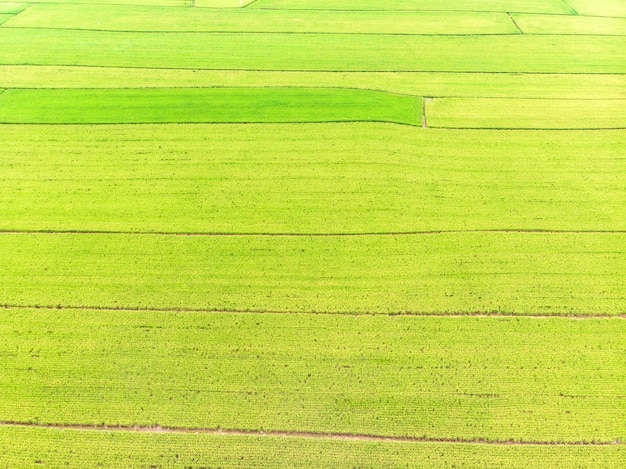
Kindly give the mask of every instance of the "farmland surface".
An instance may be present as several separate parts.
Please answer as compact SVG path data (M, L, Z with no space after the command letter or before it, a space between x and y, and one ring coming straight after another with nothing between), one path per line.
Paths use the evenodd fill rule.
M626 450L626 10L623 0L132 0L56 0L31 3L0 2L0 467L371 468L623 468Z

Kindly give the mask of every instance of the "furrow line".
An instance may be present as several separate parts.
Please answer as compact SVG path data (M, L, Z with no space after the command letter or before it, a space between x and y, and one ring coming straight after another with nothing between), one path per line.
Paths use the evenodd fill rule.
M298 311L251 309L234 309L179 307L165 307L167 308L132 306L105 306L83 305L46 305L0 304L0 309L8 310L15 309L37 309L49 311L54 310L62 311L67 310L105 311L172 313L204 313L227 314L254 314L287 315L301 314L347 316L353 317L370 316L393 316L461 318L469 317L482 318L514 318L547 319L590 320L626 319L626 314L614 315L603 313L594 314L580 313L551 314L491 312L479 311L465 313L443 312L412 312L408 311L386 312L314 311Z
M5 427L40 428L64 430L98 431L121 432L185 434L191 433L230 436L255 436L287 438L302 438L313 439L402 442L441 443L476 445L512 445L535 446L609 446L622 444L620 440L609 441L603 440L555 441L541 441L506 439L464 438L441 438L424 436L397 436L366 434L325 432L271 430L228 429L216 428L195 428L164 426L138 426L122 425L116 426L77 424L44 424L24 422L1 421L0 425Z
M310 233L288 232L187 232L147 231L101 230L22 230L0 229L0 235L20 235L39 234L62 235L130 235L153 236L202 237L304 237L308 238L315 237L371 237L384 236L388 237L405 236L423 236L472 233L477 234L483 233L520 234L626 234L626 230L570 230L548 229L500 229L432 230L388 232L328 232Z
M523 35L524 33L510 12L507 12L507 15L515 27L519 32L520 35Z
M394 74L398 73L457 74L482 75L510 75L514 76L535 75L541 76L545 75L572 76L625 76L626 72L542 72L520 71L489 71L467 70L434 70L412 69L363 69L355 70L323 69L281 69L259 68L232 68L180 67L131 66L117 65L100 65L53 63L40 64L34 63L0 63L0 67L10 66L48 67L71 68L108 68L128 70L169 70L188 71L193 70L227 72L271 72L304 73L330 73L351 74L374 73L387 73Z

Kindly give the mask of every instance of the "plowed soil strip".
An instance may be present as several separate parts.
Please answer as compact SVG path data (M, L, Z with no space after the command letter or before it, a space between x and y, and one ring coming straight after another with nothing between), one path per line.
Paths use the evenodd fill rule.
M12 422L0 421L0 427L28 427L64 430L123 432L186 434L191 433L230 436L264 436L286 438L298 438L338 440L404 442L440 443L461 444L504 445L553 446L607 446L621 444L620 440L610 441L589 440L571 441L535 441L513 440L491 440L480 438L473 439L455 438L440 438L424 436L415 437L409 436L393 436L362 434L310 432L304 431L254 430L207 428L166 427L158 426L117 426L74 424L42 424L23 422Z
M53 310L118 311L136 312L177 313L254 314L303 314L349 316L404 316L427 317L450 317L454 318L469 317L496 318L520 318L551 319L555 318L585 320L612 319L626 319L626 314L614 315L602 313L592 314L567 313L563 314L510 313L477 311L468 313L404 311L400 312L358 312L342 311L338 312L326 311L301 311L250 309L189 308L185 307L174 307L162 308L154 307L120 306L72 305L34 305L0 304L0 309L30 309Z

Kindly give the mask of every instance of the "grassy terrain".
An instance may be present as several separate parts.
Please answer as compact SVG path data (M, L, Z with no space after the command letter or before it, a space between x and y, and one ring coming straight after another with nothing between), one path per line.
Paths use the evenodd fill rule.
M404 34L514 34L518 31L505 13L422 12L363 12L355 17L354 13L337 11L266 10L242 9L237 11L201 8L189 9L110 5L37 4L5 25L12 27L32 27L130 31L186 31L245 32L276 32L365 33Z
M626 99L626 75L614 74L550 74L478 73L414 72L303 72L232 70L205 70L96 67L64 66L24 66L0 65L0 88L114 88L205 87L209 86L230 87L333 87L371 89L421 96L488 97L563 99L579 99L582 95L587 99Z
M476 233L466 232L429 235L339 237L249 236L179 236L104 234L2 234L0 293L4 303L16 305L39 305L215 309L219 310L364 312L381 313L391 312L442 313L502 312L520 314L622 314L626 303L623 286L626 279L626 233Z
M490 36L410 36L378 35L368 36L367 47L363 47L363 36L353 34L280 34L110 32L96 31L33 29L4 28L0 29L0 64L15 65L68 65L171 68L338 71L431 71L598 73L626 73L626 63L621 58L626 46L626 37L582 36L574 42L569 36L524 36L520 35ZM25 47L11 47L17 43Z
M586 320L515 318L453 318L304 315L119 312L4 309L0 325L4 339L0 349L3 364L1 413L5 421L149 426L296 431L390 435L432 438L540 441L609 442L626 437L625 383L617 379L626 364L623 338L626 333L626 322L619 319Z
M272 468L285 469L289 468L324 469L330 467L341 469L387 467L385 468L440 469L454 467L461 459L466 469L495 469L505 467L522 467L526 469L551 469L618 468L624 457L624 447L617 445L605 447L581 446L560 447L542 446L499 446L428 443L345 441L324 440L313 442L305 438L294 438L287 441L283 438L267 436L230 436L195 434L154 434L100 431L57 430L33 428L8 428L0 426L0 446L10 447L14 450L4 456L8 465L24 468L59 467L79 468L104 466L109 468L148 467L220 467L224 469Z
M0 187L2 230L82 230L229 233L382 233L448 230L626 230L624 182L626 165L616 148L626 145L623 131L573 132L482 131L479 145L473 133L376 124L345 124L285 125L245 125L39 126L4 125L0 129L3 136L3 156L0 167L4 179Z
M463 98L441 98L429 103L427 108L428 124L433 127L450 128L469 128L578 129L626 128L626 100L591 100L587 99L563 100L529 99Z
M625 8L622 0L156 0L48 0L0 4L0 135L0 467L369 468L623 468L626 432L626 295L625 140L626 60Z
M456 0L452 2L445 0L397 0L383 4L376 0L353 0L342 2L335 0L259 0L253 4L253 8L306 9L355 10L386 10L419 11L429 10L444 11L488 11L511 12L525 12L559 14L573 14L572 10L561 0L545 0L541 1L517 0ZM611 0L616 4L616 0Z
M56 123L60 124L93 123L243 122L330 122L353 121L392 122L416 125L421 117L421 100L416 98L369 90L306 88L236 88L175 89L169 88L144 90L89 90L65 89L53 90L13 89L5 92L0 103L0 122L21 123Z

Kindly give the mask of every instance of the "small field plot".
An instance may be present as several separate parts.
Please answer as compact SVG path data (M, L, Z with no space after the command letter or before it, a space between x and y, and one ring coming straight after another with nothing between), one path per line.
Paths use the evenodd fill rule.
M11 21L7 26L129 31L179 31L250 32L296 32L394 34L515 34L517 30L505 13L429 12L349 12L339 11L265 10L243 9L239 11L195 8L156 8L139 6L105 5L37 4Z
M189 308L206 310L277 311L287 312L456 313L496 312L518 314L595 314L620 315L626 307L626 233L532 233L467 232L434 234L358 236L194 236L132 234L0 233L0 283L3 302L10 305L44 305L146 308Z
M422 105L418 98L368 90L294 88L217 88L195 89L183 89L87 90L68 89L52 90L8 90L2 96L0 102L0 122L25 123L143 123L166 122L297 122L384 121L411 124L417 124L417 111Z
M622 58L626 45L626 37L582 36L575 41L568 36L505 35L501 36L437 36L377 35L368 36L366 48L361 35L349 34L302 34L280 33L273 34L117 32L35 29L0 28L0 65L60 65L153 67L160 68L283 70L302 71L415 71L617 73L626 72L626 62Z
M581 15L617 17L621 17L626 18L626 3L622 0L567 0L570 5Z
M428 125L434 127L457 128L501 128L540 129L579 129L626 128L626 100L584 100L500 99L479 98L475 99L449 98L441 98L427 104Z
M597 35L620 36L626 35L626 18L589 17L585 16L531 15L514 15L515 20L521 29L526 34L544 34Z
M130 467L196 467L220 467L224 469L248 469L252 467L262 469L352 469L356 467L376 467L420 469L448 469L461 461L465 469L522 467L526 469L619 468L625 457L623 445L593 446L535 445L497 445L424 442L338 440L330 438L283 437L260 434L245 435L209 434L198 432L179 433L134 431L60 429L0 426L0 447L13 448L4 458L11 467L29 468L52 467L82 468L101 466L113 469L124 469Z
M258 0L252 6L256 8L297 9L360 10L394 10L419 11L426 10L449 11L485 11L546 13L555 14L573 14L572 10L562 0L547 0L539 2L524 0L457 0L453 2L446 0L398 0L387 2L381 2L377 0L353 0L340 2L336 0Z
M447 230L626 230L624 180L626 176L626 162L615 149L626 146L626 137L622 131L534 131L482 131L477 135L471 132L428 129L394 125L361 123L357 124L187 125L76 126L3 125L0 129L3 138L0 171L4 178L0 188L0 230L102 231L192 233L338 234L361 233L399 233Z
M84 4L105 5L109 4L118 5L141 5L157 7L167 6L184 7L192 7L192 0L37 0L37 4L46 3L79 4ZM230 2L234 2L234 0Z
M9 14L13 15L22 12L29 4L23 3L0 3L0 14Z
M625 366L626 321L619 319L462 318L284 314L185 313L3 308L0 327L2 331L3 395L0 407L0 421L46 424L162 427L259 431L278 431L411 437L434 440L611 443L626 436L625 382L618 379Z
M422 96L488 97L566 99L626 99L626 74L547 74L415 72L344 72L220 70L169 69L57 66L0 65L0 88L118 88L205 87L209 86L222 87L320 87L325 88L332 87L370 89Z

